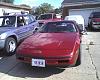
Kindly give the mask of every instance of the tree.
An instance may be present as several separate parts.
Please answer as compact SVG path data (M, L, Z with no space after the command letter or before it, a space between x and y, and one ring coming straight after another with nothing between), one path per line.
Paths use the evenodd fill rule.
M47 13L53 10L53 6L50 5L52 4L44 3L42 4L38 7L36 8L35 13L35 14L39 14L37 15Z
M61 8L56 8L55 11L56 14L62 13L62 8L60 7Z
M13 0L0 0L0 2L12 3L15 1Z

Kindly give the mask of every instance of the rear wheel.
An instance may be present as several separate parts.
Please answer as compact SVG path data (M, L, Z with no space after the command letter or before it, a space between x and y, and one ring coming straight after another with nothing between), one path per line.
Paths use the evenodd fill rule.
M7 55L13 55L15 52L17 45L15 44L17 44L15 39L11 37L9 37L8 39L7 37L5 44L4 53Z

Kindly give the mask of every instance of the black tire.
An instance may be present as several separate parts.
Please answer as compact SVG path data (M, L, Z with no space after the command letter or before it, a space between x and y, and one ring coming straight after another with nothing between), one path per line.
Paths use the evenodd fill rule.
M4 53L9 56L13 55L15 52L17 45L17 43L15 39L11 37L8 37L6 40L4 49Z
M90 22L89 27L91 31L95 30L93 28L92 22Z
M77 59L74 64L67 66L70 67L75 67L80 65L81 63L81 57L80 53L80 49L79 47Z
M81 47L80 47L78 52L78 56L75 66L79 66L81 63Z

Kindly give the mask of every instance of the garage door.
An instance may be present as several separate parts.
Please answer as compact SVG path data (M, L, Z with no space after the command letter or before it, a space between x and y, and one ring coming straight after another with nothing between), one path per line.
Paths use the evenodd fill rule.
M83 9L70 9L69 11L69 15L82 15L85 21L85 26L89 25L88 24L88 18L90 14L94 11L100 11L100 8L92 8L86 9L87 8Z

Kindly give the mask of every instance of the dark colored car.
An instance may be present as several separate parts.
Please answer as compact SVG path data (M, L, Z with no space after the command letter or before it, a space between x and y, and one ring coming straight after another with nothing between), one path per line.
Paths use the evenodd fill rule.
M14 54L16 48L18 43L22 40L33 34L33 32L36 26L37 27L39 25L37 21L36 21L32 15L28 14L24 13L26 14L21 13L23 14L19 13L8 13L10 14L6 14L2 16L0 16L0 49L3 49L4 53L6 53L8 55Z
M59 66L68 65L72 66L76 64L77 60L79 59L80 45L81 37L80 39L80 34L78 28L78 27L75 22L71 21L58 21L56 22L49 22L47 23L38 30L35 34L24 40L24 42L22 42L20 46L17 48L16 53L16 58L21 61L24 62L31 64L32 66L45 67L48 65L55 66Z
M90 29L100 29L100 12L92 12L90 15L88 25Z

